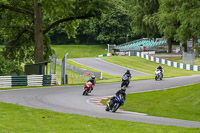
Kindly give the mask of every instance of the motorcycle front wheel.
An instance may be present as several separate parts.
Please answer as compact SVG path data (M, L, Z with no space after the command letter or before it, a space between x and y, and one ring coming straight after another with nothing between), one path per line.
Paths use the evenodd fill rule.
M83 95L88 95L87 91L85 90L84 89Z
M157 81L157 76L155 76L155 80Z
M115 103L112 109L112 112L116 112L119 107L119 103Z

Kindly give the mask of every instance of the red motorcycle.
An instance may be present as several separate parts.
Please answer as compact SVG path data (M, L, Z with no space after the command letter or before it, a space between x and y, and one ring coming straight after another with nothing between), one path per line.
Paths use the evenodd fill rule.
M88 93L91 93L91 88L92 90L93 84L91 82L87 82L84 86L83 90L84 88L83 95L88 95Z

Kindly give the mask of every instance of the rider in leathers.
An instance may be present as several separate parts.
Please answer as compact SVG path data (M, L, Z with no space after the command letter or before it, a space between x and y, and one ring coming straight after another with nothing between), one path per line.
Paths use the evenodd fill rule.
M91 79L90 79L86 82L91 82L92 83L92 87L91 90L93 90L93 88L95 85L96 81L95 80L95 76L92 76Z
M126 99L126 95L125 90L126 92L126 87L125 86L123 87L119 90L117 91L115 96L114 96L109 100L111 101L115 98L117 98L115 97L121 95L122 95L122 97L125 101ZM111 106L113 106L113 103L111 103Z
M161 65L160 65L156 68L161 71L162 76L163 78L163 67L162 69Z
M129 78L130 79L131 79L131 75L130 70L127 70L123 76L127 75Z

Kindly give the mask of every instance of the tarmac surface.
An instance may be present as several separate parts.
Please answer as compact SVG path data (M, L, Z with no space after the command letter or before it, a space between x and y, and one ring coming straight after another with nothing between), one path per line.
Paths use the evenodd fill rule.
M117 83L96 84L93 91L87 96L82 96L83 90L83 85L67 86L50 87L32 88L27 89L7 90L0 91L0 102L11 103L35 108L44 109L60 112L83 115L94 117L105 118L117 119L122 120L139 122L155 124L164 125L170 125L184 127L200 127L200 122L191 121L176 119L166 118L162 117L150 116L141 113L124 111L119 109L114 113L105 111L105 106L100 105L100 100L106 98L113 96L118 89L119 91L121 83L117 81ZM165 78L161 81L150 80L136 81L131 81L130 85L127 89L126 93L136 93L148 91L163 90L170 88L192 84L200 82L200 74L195 76L189 76L170 78Z
M128 70L126 69L129 69L133 77L134 76L148 75L150 75L143 72L140 72L132 69L123 67L112 63L110 63L100 59L101 58L78 58L74 59L69 59L75 62L91 68L93 68L100 71L110 74L114 75L121 76Z

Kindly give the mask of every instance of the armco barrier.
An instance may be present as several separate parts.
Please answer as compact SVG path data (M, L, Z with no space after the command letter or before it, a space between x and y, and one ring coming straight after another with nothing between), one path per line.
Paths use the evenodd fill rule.
M66 64L67 68L68 69L80 74L84 74L82 75L89 73L94 74L95 77L101 79L102 79L102 72L96 72L88 70L87 70L80 68L74 66L69 64ZM58 60L56 61L57 65L62 66L62 62Z
M145 53L143 53L137 52L137 56L151 61L161 64L163 64L177 68L189 70L194 71L200 71L200 66L194 65L186 64L175 62L174 62L167 60L155 57L148 55Z
M0 76L0 88L6 88L18 86L45 86L56 85L57 83L56 75L24 75L22 76Z

